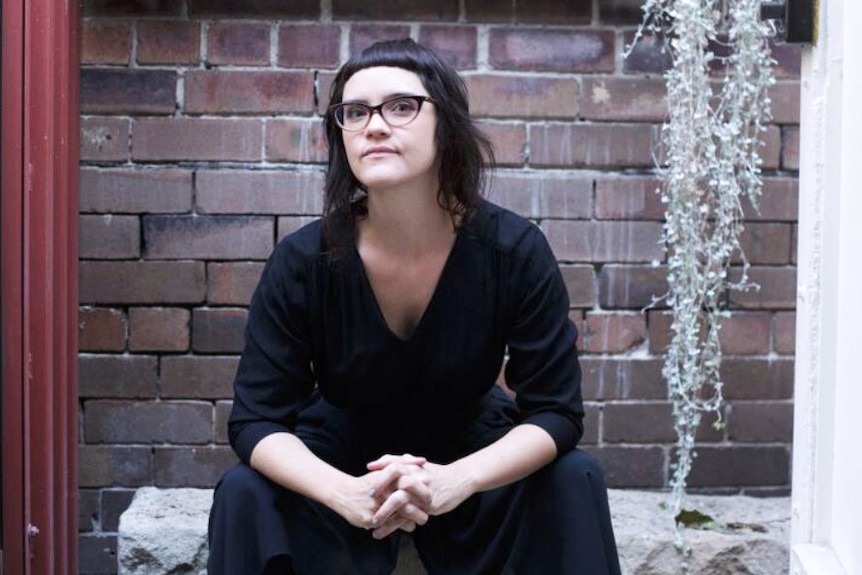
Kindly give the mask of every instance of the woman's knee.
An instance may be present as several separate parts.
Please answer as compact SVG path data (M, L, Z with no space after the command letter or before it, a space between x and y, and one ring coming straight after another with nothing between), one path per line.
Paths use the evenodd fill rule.
M580 449L575 449L559 456L550 466L549 472L554 481L561 481L568 483L575 481L582 481L594 485L604 487L604 472L602 466L595 457Z
M214 494L214 502L229 502L233 504L246 505L253 504L254 501L263 497L270 499L276 486L262 475L247 465L240 462L225 473L216 487Z

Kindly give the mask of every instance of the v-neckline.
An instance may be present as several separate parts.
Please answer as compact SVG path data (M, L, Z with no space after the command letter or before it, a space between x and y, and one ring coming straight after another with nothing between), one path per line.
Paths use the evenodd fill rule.
M369 295L369 299L378 323L391 338L402 344L409 344L416 340L425 323L430 311L439 297L439 293L452 265L452 261L461 242L462 229L460 226L456 231L456 237L450 249L432 292L412 332L405 338L395 332L386 319L376 293L368 276L365 265L357 246L353 249L354 255L364 289Z

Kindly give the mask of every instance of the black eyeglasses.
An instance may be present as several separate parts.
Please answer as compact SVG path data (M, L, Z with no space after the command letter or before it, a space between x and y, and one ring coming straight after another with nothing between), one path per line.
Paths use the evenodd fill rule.
M418 115L424 102L435 103L431 97L417 95L405 95L388 99L376 106L371 106L361 103L348 102L332 105L329 109L338 125L346 131L359 131L365 129L369 123L374 112L379 112L384 121L391 126L396 127L404 126L412 122Z

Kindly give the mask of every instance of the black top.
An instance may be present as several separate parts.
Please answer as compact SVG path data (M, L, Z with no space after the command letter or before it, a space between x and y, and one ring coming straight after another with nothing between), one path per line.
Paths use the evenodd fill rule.
M400 339L387 327L356 249L333 262L326 252L320 219L281 239L267 263L249 309L244 349L235 381L235 397L229 421L229 438L239 458L247 463L255 444L270 433L294 430L299 412L308 404L316 387L324 399L348 413L351 433L370 458L383 453L413 453L443 462L458 455L448 447L467 431L486 406L508 350L505 381L516 394L518 408L517 421L538 425L552 436L560 454L574 448L582 434L583 411L575 329L568 317L569 299L557 263L542 232L526 219L483 200L473 215L463 223L426 310L409 340Z

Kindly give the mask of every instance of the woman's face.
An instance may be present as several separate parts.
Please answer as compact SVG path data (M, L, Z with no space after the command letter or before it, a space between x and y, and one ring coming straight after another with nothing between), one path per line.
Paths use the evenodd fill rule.
M436 192L439 183L436 166L437 152L435 141L436 109L431 102L423 102L415 119L405 126L392 126L384 120L381 113L372 113L368 126L358 131L342 130L344 144L349 164L354 175L369 191L416 185L430 187ZM344 87L342 102L356 102L374 106L397 96L429 96L418 75L412 72L396 67L372 67L358 71L349 78Z

